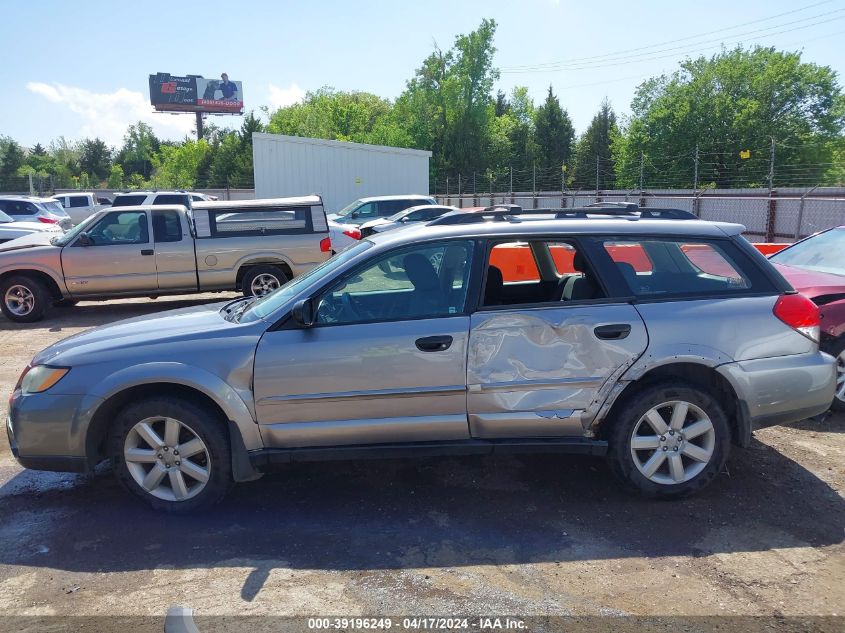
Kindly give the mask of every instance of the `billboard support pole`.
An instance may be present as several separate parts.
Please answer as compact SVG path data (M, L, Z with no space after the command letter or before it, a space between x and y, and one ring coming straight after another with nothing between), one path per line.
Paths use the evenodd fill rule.
M196 125L197 137L198 141L202 140L204 132L203 127L203 117L201 112L196 112Z

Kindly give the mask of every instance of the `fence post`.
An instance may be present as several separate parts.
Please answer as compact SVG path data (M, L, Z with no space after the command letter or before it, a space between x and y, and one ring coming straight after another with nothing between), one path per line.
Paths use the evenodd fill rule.
M639 184L640 193L643 191L644 183L644 154L641 149L640 163Z
M511 205L512 204L514 203L513 186L513 169L511 165L510 167L510 185L509 189Z
M776 191L771 189L769 193L768 208L766 226L766 242L773 242L775 237L775 231L777 210L776 199Z
M770 191L773 189L773 183L775 163L775 141L773 137L771 139L771 145L770 164L768 178L768 187Z
M532 204L535 209L538 207L537 191L536 184L536 163L533 164L532 179Z
M445 194L448 199L449 193L449 178L447 174L446 179L446 192Z
M805 200L807 196L820 186L817 184L810 189L802 195L800 200L797 221L794 236L795 241L799 240L801 236L801 227L803 219Z
M699 159L699 147L698 142L695 147L694 168L694 174L693 195L697 190L698 179Z
M32 172L28 173L29 194L30 196L34 195Z
M596 158L596 201L599 201L600 177L600 157L597 153Z
M493 176L492 172L490 173L489 174L489 180L490 188L489 186L490 194L490 206L494 206L495 202L494 201L494 193Z

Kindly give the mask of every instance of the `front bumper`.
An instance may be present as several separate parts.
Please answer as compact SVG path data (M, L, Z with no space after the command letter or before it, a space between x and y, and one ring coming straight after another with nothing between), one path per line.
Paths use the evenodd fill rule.
M93 396L40 393L23 395L17 390L11 400L6 425L6 431L13 455L24 468L70 472L84 472L89 468L89 462L86 447L87 430L93 413L103 400Z
M732 384L740 400L744 401L747 405L752 430L774 425L794 422L823 413L830 407L834 397L836 381L836 360L824 352L813 353L735 362L720 366L716 369Z

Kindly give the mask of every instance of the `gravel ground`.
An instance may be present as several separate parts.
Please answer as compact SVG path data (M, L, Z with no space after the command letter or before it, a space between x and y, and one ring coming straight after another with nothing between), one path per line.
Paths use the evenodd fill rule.
M171 518L150 512L121 490L106 467L91 477L22 470L11 457L4 434L0 440L0 613L19 616L80 615L163 615L171 605L189 606L199 615L285 615L474 614L695 616L702 615L845 615L845 416L833 416L759 431L749 450L734 449L725 472L700 496L680 502L652 502L620 490L599 458L542 456L381 461L298 465L242 486L210 513ZM0 321L0 393L10 393L21 370L38 350L73 333L122 318L221 298L221 294L187 298L94 302L57 310L49 320L28 327Z

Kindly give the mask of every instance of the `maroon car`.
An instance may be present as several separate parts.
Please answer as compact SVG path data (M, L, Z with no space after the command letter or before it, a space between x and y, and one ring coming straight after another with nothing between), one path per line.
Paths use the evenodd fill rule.
M794 288L814 301L820 307L821 323L821 348L837 358L837 388L833 408L839 411L845 411L845 225L812 235L773 255L769 258Z

